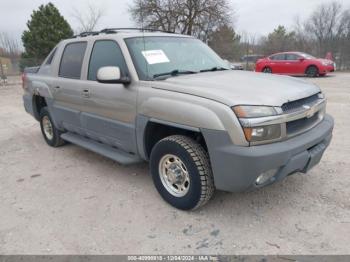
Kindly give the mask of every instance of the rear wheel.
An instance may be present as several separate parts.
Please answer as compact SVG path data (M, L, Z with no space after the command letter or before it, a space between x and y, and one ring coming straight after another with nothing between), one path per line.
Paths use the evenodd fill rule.
M53 147L57 147L62 146L66 142L59 136L63 133L57 129L54 125L51 117L47 108L48 107L43 107L40 112L40 124L42 133L44 138L48 145L52 146Z
M315 66L309 66L306 71L306 75L309 77L317 77L319 75L319 71L317 67Z
M272 69L270 67L267 67L263 68L262 72L265 73L271 74L272 73Z
M171 205L179 209L186 210L192 210L198 208L206 203L212 196L214 192L214 185L210 163L208 154L200 144L190 138L184 136L174 135L166 138L158 142L153 149L150 158L150 168L154 184L162 198Z

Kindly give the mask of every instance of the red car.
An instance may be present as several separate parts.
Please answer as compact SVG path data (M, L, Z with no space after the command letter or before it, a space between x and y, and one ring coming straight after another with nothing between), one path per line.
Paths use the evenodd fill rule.
M256 72L273 73L278 74L293 75L306 75L310 77L323 76L330 72L335 72L335 64L333 61L325 59L319 59L305 53L299 52L286 52L274 54L268 57L258 60L256 64Z

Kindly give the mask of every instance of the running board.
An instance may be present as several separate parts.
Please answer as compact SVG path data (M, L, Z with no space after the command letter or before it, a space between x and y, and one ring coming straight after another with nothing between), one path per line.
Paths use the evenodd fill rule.
M82 147L111 159L123 165L127 165L139 163L143 161L142 159L134 155L130 154L127 153L123 151L95 141L72 133L67 132L61 135L62 139Z

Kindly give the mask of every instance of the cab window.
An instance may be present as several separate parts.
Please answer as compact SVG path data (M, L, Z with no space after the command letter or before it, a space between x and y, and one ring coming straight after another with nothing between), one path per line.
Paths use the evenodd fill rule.
M61 60L59 71L59 75L60 77L76 79L80 79L81 75L82 64L84 59L85 51L87 46L87 42L75 42L77 43L73 43L67 44L64 50Z
M95 42L95 43L91 54L88 73L88 77L87 79L92 81L96 81L97 77L97 72L101 67L110 66L114 66L119 67L122 75L127 75L127 67L121 50L119 46L115 41L111 40L99 40Z

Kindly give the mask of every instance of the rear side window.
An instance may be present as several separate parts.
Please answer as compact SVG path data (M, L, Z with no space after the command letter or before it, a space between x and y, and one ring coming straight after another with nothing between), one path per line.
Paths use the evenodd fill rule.
M272 60L285 60L285 54L276 54L278 55L274 55L269 58Z
M87 44L86 42L76 42L78 43L73 43L67 44L65 48L63 53L59 70L59 76L67 78L80 79L81 73L82 65Z
M299 59L300 57L298 55L294 54L286 54L286 60L290 61L294 61Z
M127 75L127 67L121 50L119 46L115 41L109 40L100 40L95 42L91 55L88 74L88 80L96 81L98 69L105 66L116 66L120 68L122 75Z
M55 48L51 53L48 58L45 64L48 65L50 65L51 64L56 52L57 48Z

